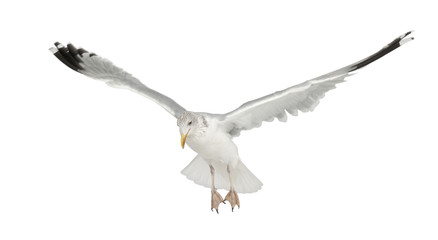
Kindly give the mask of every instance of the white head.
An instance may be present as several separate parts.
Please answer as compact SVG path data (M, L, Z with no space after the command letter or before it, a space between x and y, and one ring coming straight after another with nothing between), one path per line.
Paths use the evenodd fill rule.
M187 137L190 136L189 139L193 137L199 137L204 135L206 130L208 127L207 121L206 121L205 117L199 114L191 112L185 112L181 114L181 115L177 120L177 125L178 125L181 136L181 144L182 148L184 148Z

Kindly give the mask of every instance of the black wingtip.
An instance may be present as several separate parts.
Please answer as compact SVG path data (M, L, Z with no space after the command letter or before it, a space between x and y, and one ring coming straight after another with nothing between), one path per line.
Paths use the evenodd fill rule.
M396 49L405 43L414 39L413 37L407 38L405 37L409 35L414 31L410 31L406 33L395 39L379 51L372 55L367 58L364 59L351 66L351 68L350 72L362 68L375 61L389 53Z
M79 57L75 47L71 44L67 44L67 48L59 42L55 42L54 45L56 46L49 49L60 61L70 68L76 71L82 70L83 68L80 64L80 62L82 62Z
M85 53L88 53L88 51L84 50L86 49L80 48L76 51L80 54L78 55L82 55L81 56Z
M403 38L411 34L412 32L413 34L413 30L410 31L401 36L401 38Z

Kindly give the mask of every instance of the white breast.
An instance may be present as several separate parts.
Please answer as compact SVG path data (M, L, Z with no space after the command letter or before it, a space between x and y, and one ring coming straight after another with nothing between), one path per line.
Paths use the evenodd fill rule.
M231 137L219 128L213 125L209 127L204 136L188 138L187 143L189 147L199 154L202 158L211 163L212 162L219 161L225 164L231 163L233 167L238 163L239 159L238 151L237 147L232 140Z

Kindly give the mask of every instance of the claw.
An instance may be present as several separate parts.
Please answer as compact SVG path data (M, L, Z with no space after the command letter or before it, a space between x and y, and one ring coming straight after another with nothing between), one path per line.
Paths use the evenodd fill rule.
M213 209L215 209L217 213L219 213L217 208L214 208L212 206L211 210L213 213Z

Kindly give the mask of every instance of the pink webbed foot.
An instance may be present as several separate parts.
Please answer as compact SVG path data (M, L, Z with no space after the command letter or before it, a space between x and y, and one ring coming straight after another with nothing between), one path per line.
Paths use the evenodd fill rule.
M218 213L219 204L223 202L224 202L224 200L220 194L215 190L212 189L211 194L211 210L215 209L218 214L219 212Z
M234 188L231 188L227 195L226 194L225 201L227 201L231 204L232 210L233 212L234 210L234 208L237 204L238 208L240 208L240 204L238 195Z

